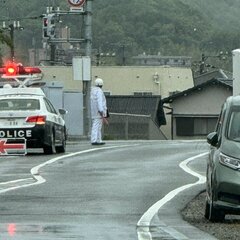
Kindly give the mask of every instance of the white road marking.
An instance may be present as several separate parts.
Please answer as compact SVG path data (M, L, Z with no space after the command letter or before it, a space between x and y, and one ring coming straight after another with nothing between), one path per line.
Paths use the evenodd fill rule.
M186 172L198 178L198 181L194 183L185 185L173 190L170 192L163 198L150 207L143 215L140 219L137 224L137 228L138 240L152 240L152 237L150 232L149 229L151 225L151 222L153 218L160 208L172 199L178 194L183 191L191 187L196 185L205 183L206 179L206 177L199 174L195 172L188 167L188 163L194 160L207 154L207 152L200 154L189 158L180 163L179 166Z
M198 178L199 180L192 184L188 184L180 187L170 192L163 198L148 209L137 223L137 228L138 240L153 240L149 229L151 221L156 213L157 213L162 206L168 202L178 194L182 191L195 185L204 183L207 179L205 177L193 171L189 168L187 166L188 163L199 157L206 155L208 153L203 153L189 158L180 163L179 166L186 172ZM56 162L62 159L82 154L96 151L104 149L120 148L138 145L139 144L130 144L132 145L117 146L103 147L99 148L89 149L61 156L51 159L43 163L32 168L30 172L35 180L35 183L29 183L0 190L0 194L9 191L40 184L46 182L46 179L39 175L39 169L45 166ZM0 183L2 185L12 183L22 182L32 180L30 177L25 179L19 179L7 182Z
M43 183L46 182L46 178L45 180L39 173L39 169L47 165L49 165L63 159L74 156L86 153L97 151L105 149L122 148L126 147L135 146L139 144L129 144L131 145L116 146L112 146L97 148L89 149L65 155L60 156L49 160L43 163L32 168L30 171L34 179L30 178L13 180L13 181L4 182L0 183L1 185L5 185L13 183L18 183L26 181L35 180L34 182L24 184L11 187L3 189L0 189L0 194L3 193L13 190L20 189L20 188L29 187L34 185L38 185Z
M28 180L32 180L32 178L26 178L24 179L19 179L6 182L0 182L0 186L3 185L12 184L24 181Z

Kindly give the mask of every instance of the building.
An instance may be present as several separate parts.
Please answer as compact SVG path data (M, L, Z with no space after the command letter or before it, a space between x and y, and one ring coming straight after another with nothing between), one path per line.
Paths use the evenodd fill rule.
M230 79L214 78L197 85L193 87L172 95L166 98L162 99L163 103L168 111L171 118L171 131L172 139L193 139L206 138L206 135L214 130L222 105L226 99L228 97L232 95L232 80Z
M100 77L104 79L104 91L107 96L137 96L142 97L157 96L163 98L167 97L174 92L180 92L193 86L193 80L191 68L158 66L95 66L91 67L92 73L91 73L93 81L96 77ZM72 66L40 66L43 73L43 81L49 82L54 84L55 81L60 82L63 86L65 91L77 91L82 92L82 81L73 81L73 70ZM169 139L171 138L170 121L169 116L167 116L167 126L160 126L164 136Z
M100 77L104 79L104 90L107 95L127 95L150 96L154 96L158 95L164 97L168 97L173 92L182 91L193 86L193 80L191 68L184 68L156 66L116 66L94 66L91 68L92 72L92 80L96 77ZM64 87L64 90L71 91L82 91L82 81L73 81L73 70L72 66L40 66L43 73L43 81L49 82L54 81L58 81L62 83Z
M161 54L155 55L147 55L144 53L142 54L141 54L132 58L134 62L135 65L142 66L161 66L180 67L191 67L191 59L193 58L186 56L162 56Z

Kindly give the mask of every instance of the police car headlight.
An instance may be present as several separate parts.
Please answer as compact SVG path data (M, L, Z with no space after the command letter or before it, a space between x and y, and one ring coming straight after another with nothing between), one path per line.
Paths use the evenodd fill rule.
M235 170L240 169L240 159L235 158L231 157L228 156L221 153L220 154L220 163L230 168L235 169Z

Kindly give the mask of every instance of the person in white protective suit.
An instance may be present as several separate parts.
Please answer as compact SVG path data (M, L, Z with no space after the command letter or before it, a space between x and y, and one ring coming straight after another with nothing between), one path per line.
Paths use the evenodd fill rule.
M105 122L105 118L107 113L106 99L102 89L103 84L103 80L100 78L96 78L95 81L95 86L92 87L91 92L91 117L92 121L91 136L91 144L94 145L101 145L105 144L102 140L102 125L104 120Z

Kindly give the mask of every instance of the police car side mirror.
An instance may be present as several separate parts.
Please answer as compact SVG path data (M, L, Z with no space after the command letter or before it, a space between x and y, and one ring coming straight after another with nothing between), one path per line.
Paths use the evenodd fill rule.
M62 115L64 115L68 113L67 110L63 109L58 109L59 113Z

